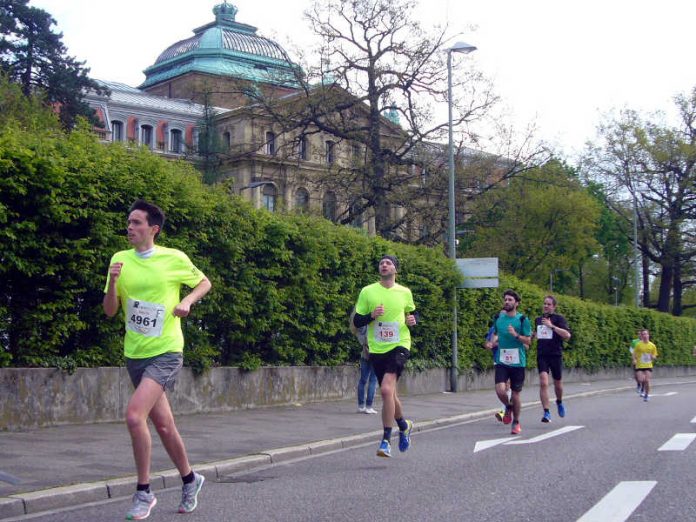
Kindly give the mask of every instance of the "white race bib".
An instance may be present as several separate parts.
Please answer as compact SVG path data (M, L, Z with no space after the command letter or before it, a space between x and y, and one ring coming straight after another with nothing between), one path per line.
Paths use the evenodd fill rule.
M499 351L499 359L502 364L511 365L518 364L520 363L519 350L518 348L512 348L504 349L500 348Z
M650 363L652 360L652 354L648 353L645 353L641 354L641 362L644 363Z
M374 340L377 342L384 342L391 343L400 341L399 322L378 322L374 328Z
M551 328L541 324L537 326L537 339L552 339L553 335L553 331Z
M159 337L162 332L165 314L165 306L161 304L128 299L127 305L126 328L131 331L138 333L147 337Z

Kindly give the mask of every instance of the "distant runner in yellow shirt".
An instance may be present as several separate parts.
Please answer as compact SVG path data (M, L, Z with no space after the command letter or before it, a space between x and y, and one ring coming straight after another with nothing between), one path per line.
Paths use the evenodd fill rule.
M657 348L650 340L650 332L646 329L642 329L639 334L640 341L635 344L632 354L633 363L635 367L637 377L643 388L642 396L645 402L649 401L650 383L653 367L653 362L658 356Z

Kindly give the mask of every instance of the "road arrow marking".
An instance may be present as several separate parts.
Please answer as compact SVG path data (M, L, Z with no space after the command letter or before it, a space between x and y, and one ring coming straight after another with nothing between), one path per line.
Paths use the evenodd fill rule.
M530 439L518 440L514 440L506 443L509 445L518 444L530 444L540 442L547 439L583 428L585 426L567 426Z
M0 471L0 481L1 481L14 485L20 484L21 480L18 478L8 473L7 473Z
M682 451L688 448L688 447L696 438L696 434L692 433L677 433L668 441L659 448L658 447L658 451Z
M696 424L696 417L695 417L689 422L692 423Z
M626 481L618 484L592 508L581 517L577 522L623 522L628 519L635 509L641 504L657 483L656 481Z
M475 453L504 443L510 441L514 439L514 437L507 437L505 438L496 439L481 441L477 441L475 445L474 452Z

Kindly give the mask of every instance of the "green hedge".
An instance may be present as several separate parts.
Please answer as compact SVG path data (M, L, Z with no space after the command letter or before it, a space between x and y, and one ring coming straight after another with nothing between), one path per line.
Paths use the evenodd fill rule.
M696 364L696 360L691 353L696 341L696 321L690 318L680 318L646 309L621 306L617 307L585 301L574 297L555 295L558 301L557 312L565 316L572 331L572 338L566 345L564 363L567 367L580 368L590 372L604 368L625 367L630 365L631 360L628 348L638 329L645 328L650 330L652 340L658 348L658 365L691 366ZM502 307L502 292L504 288L513 288L520 294L522 301L519 310L532 319L541 315L543 300L549 292L510 276L501 276L501 289L471 290L460 290L459 303L464 312L460 324L461 331L460 336L460 368L484 369L493 366L490 352L481 348L485 333L493 315ZM534 343L528 358L530 366L536 366L536 348ZM477 308L483 312L479 315L474 313Z
M186 363L200 370L212 365L237 365L247 368L269 365L335 365L357 360L360 350L347 327L348 314L361 287L377 280L377 262L382 253L394 253L402 260L399 282L411 288L423 323L414 329L413 365L418 368L450 365L451 290L458 277L455 267L440 250L393 243L311 217L278 215L256 210L224 188L202 185L199 174L188 163L167 161L150 151L100 143L86 127L66 135L7 85L0 85L0 347L0 366L57 366L66 368L122 364L122 320L105 318L101 308L105 275L111 254L128 247L125 237L126 210L135 199L144 198L160 204L169 218L159 243L184 250L212 281L213 289L185 323ZM661 364L692 364L691 347L696 341L696 322L641 310L608 307L560 297L560 311L567 316L574 334L567 357L568 365L590 369L628 364L626 347L639 325L650 328L662 355ZM500 290L459 290L460 320L460 369L490 368L490 355L481 345L490 318L500 305ZM544 291L504 276L502 285L516 288L523 296L523 309L532 317L541 304Z

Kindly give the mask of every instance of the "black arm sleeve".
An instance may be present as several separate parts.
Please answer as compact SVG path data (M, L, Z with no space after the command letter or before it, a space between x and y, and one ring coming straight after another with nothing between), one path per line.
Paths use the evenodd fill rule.
M371 314L364 315L358 314L356 311L353 318L353 323L356 328L361 328L369 324L373 320Z

